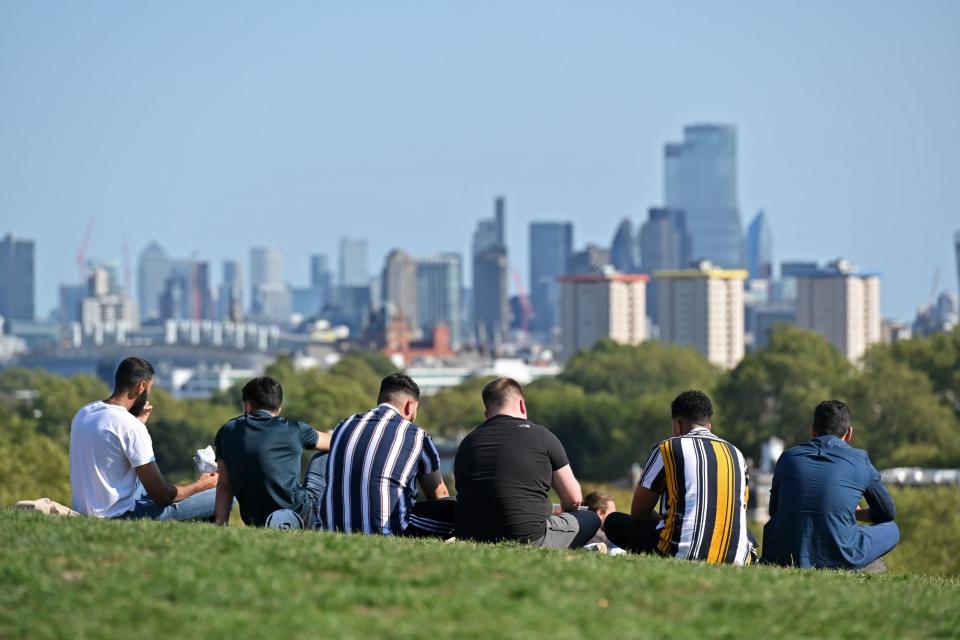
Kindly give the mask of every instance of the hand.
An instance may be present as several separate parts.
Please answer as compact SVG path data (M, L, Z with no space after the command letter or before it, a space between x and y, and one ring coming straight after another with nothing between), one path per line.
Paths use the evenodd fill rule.
M139 420L145 425L146 425L149 418L152 413L154 406L148 401L145 405L143 410L137 418Z
M215 471L210 473L202 473L195 482L197 491L204 491L216 487L219 476Z

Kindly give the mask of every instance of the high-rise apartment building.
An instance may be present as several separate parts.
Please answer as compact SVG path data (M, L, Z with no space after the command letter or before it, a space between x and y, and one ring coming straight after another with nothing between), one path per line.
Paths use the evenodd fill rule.
M529 277L530 287L529 298L533 308L532 331L545 336L551 335L559 324L559 285L557 277L569 273L573 242L573 225L569 222L532 222L529 227L529 252L530 268Z
M138 292L139 308L142 321L157 320L160 316L160 299L171 272L171 261L162 247L156 242L152 242L140 252L138 263Z
M686 225L686 218L683 211L666 208L649 208L648 218L639 231L640 253L640 272L650 275L659 270L675 270L687 267L690 259L690 240ZM657 316L656 279L647 284L647 314L656 322Z
M869 346L881 340L880 285L879 276L870 274L858 275L847 261L838 259L816 273L797 277L797 325L821 333L851 361L858 361Z
M403 250L395 249L387 255L382 273L381 288L382 305L385 310L387 320L394 320L402 318L410 334L415 335L419 330L417 302L417 265L413 258Z
M614 268L621 273L636 273L639 269L640 261L638 239L634 231L633 225L630 220L625 218L618 227L612 241L610 253L610 261Z
M747 269L751 280L770 280L773 276L773 240L771 228L767 217L764 211L760 209L748 227L746 242Z
M499 195L494 202L494 218L479 220L473 238L472 274L473 318L475 339L478 346L490 353L496 353L507 335L509 316L507 271L508 267L507 250L505 240L505 198Z
M657 320L661 342L694 347L711 362L722 367L733 368L744 356L744 281L748 275L746 271L715 268L711 263L702 260L696 268L658 271L653 274L657 289Z
M737 193L736 128L728 125L701 124L685 127L683 142L666 144L665 149L664 179L665 183L665 206L685 211L687 228L691 238L691 259L708 260L722 268L741 268L743 264L743 237Z
M366 239L358 239L342 238L339 247L339 287L369 287L368 247Z
M0 314L7 322L8 327L11 320L33 321L35 317L35 266L34 241L14 238L11 234L7 234L0 242Z
M461 344L462 308L461 296L462 288L462 260L459 254L448 253L416 260L417 297L417 316L422 332L429 337L437 327L444 325L449 330L450 342L455 348Z
M590 348L600 339L609 338L621 344L635 345L647 339L647 325L645 305L645 287L648 277L643 274L620 274L611 270L606 273L561 276L559 280L561 287L561 325L562 359L567 360L579 350Z

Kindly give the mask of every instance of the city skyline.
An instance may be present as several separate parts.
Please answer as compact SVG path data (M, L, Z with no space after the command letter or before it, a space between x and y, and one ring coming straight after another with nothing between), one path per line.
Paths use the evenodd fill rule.
M37 315L56 307L58 284L77 284L74 256L88 218L96 218L89 255L121 261L125 241L135 256L153 239L175 256L199 255L213 266L228 258L242 260L251 246L276 244L284 253L284 280L303 285L309 254L335 255L340 237L367 237L371 270L394 247L419 256L451 251L465 256L465 281L469 281L471 226L488 213L490 198L502 192L510 204L506 238L510 269L528 280L527 225L534 220L571 220L579 249L588 243L608 244L625 216L638 228L650 207L663 206L663 146L678 139L685 126L705 122L732 124L737 129L738 199L741 214L765 208L776 242L776 260L826 261L841 256L883 277L883 315L908 320L927 299L934 272L940 268L940 289L957 290L953 247L960 172L951 155L960 142L960 85L949 81L960 47L951 29L960 12L951 2L897 7L854 2L840 7L777 8L748 3L732 7L562 9L547 16L536 8L494 4L471 9L319 8L308 5L230 10L224 4L190 8L188 21L177 9L47 3L0 6L0 79L16 99L0 103L0 209L4 231L36 242Z

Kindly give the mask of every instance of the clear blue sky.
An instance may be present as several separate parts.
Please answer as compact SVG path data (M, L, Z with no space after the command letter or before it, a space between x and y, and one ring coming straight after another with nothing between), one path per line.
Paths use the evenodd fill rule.
M882 272L884 314L908 319L928 297L935 268L941 267L940 289L958 287L951 238L960 222L960 2L699 2L270 3L208 2L120 3L7 0L0 7L0 229L37 240L39 309L44 313L55 304L57 283L76 278L73 256L88 217L97 217L90 256L120 258L125 237L133 258L153 238L173 254L247 258L249 245L272 242L284 248L288 280L305 283L309 252L334 253L341 235L370 237L372 270L381 268L384 252L397 245L417 255L446 250L467 252L475 219L489 214L495 193L508 196L508 239L513 267L527 277L527 225L531 220L568 219L575 223L575 243L610 242L617 222L627 215L639 223L662 198L662 145L681 136L683 124L708 120L738 125L740 202L744 223L762 206L771 218L777 260L845 256L863 269Z

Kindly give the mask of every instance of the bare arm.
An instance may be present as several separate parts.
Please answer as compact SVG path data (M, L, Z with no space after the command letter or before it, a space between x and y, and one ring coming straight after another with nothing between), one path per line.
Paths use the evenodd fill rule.
M635 519L645 521L656 521L660 520L660 515L653 511L660 497L660 494L639 484L635 490L631 507L631 516Z
M318 438L317 443L314 447L315 450L323 452L329 452L332 439L330 433L325 432L317 431Z
M164 507L183 500L202 491L216 487L218 473L203 473L196 481L185 484L172 484L165 481L155 461L136 467L137 474L147 493L151 499L159 505Z
M441 472L439 470L431 473L419 476L418 480L426 498L430 500L449 497L449 492L444 482Z
M582 491L579 483L576 479L569 464L553 471L552 480L553 487L556 491L560 499L561 509L564 511L573 511L578 509L582 501Z
M223 460L217 460L218 476L215 504L215 521L218 526L226 526L229 522L230 515L234 496L227 468Z

